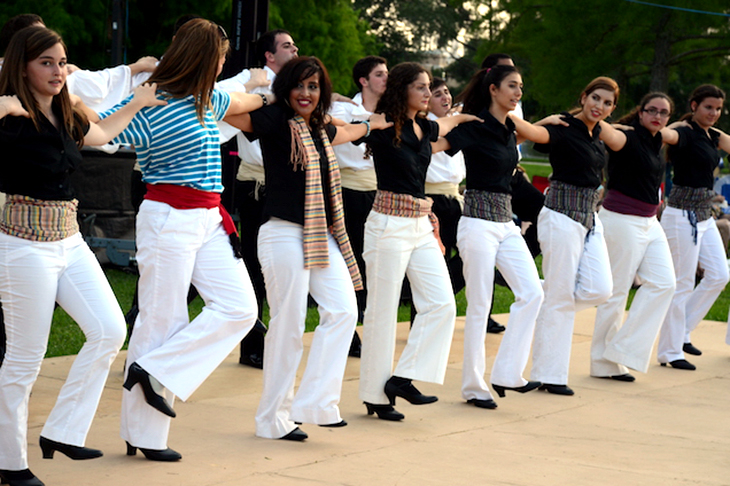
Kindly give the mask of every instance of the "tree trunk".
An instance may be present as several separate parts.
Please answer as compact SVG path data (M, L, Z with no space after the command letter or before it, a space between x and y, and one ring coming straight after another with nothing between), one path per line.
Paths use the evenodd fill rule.
M660 17L656 27L655 49L653 62L651 68L651 76L650 91L667 92L669 83L669 61L671 54L672 40L669 26L672 16L672 12L665 12Z

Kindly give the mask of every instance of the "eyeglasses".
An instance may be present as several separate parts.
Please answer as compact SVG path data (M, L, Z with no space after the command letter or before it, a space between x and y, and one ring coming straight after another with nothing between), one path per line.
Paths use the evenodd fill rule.
M224 40L224 41L229 39L226 32L222 26L218 25L217 24L217 28L222 40Z
M670 112L666 110L660 110L654 107L649 108L641 110L651 116L654 116L659 115L660 118L667 118L670 116Z

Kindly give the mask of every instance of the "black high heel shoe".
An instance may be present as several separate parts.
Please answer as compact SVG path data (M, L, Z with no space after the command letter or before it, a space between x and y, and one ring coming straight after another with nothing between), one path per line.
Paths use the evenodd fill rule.
M696 370L696 366L684 359L680 359L669 362L669 364L672 368L686 370ZM666 367L668 363L660 363L661 366Z
M279 438L279 440L299 441L300 442L305 440L308 438L308 434L302 430L298 427L297 427L287 434Z
M383 420L394 421L399 421L405 419L404 415L396 410L390 405L380 405L363 402L366 406L368 415L377 414L378 418Z
M43 482L36 477L29 469L15 471L11 470L0 470L0 484L7 484L10 486L45 486Z
M96 458L104 456L101 450L77 446L66 444L51 440L41 436L39 440L39 443L44 459L53 459L54 453L56 451L61 452L71 459L76 460L83 460Z
M540 390L547 391L548 393L561 395L570 396L574 395L574 391L566 385L550 384L544 383L537 388Z
M391 406L395 404L395 396L400 397L406 400L410 403L416 405L432 403L437 401L439 397L423 395L412 383L410 379L394 376L393 376L385 383L384 391L389 400Z
M173 418L176 417L176 413L171 407L165 398L156 393L152 387L149 373L146 371L135 362L130 365L128 372L127 378L123 386L127 390L131 391L135 384L139 383L142 388L146 402L151 406L164 414Z
M526 393L536 389L542 385L542 383L538 381L529 381L526 385L519 387L507 387L493 384L491 385L500 398L505 396L505 391L508 390L514 391L520 393Z
M126 442L128 456L135 456L138 449L142 452L146 459L154 461L167 462L172 462L180 460L182 457L180 453L169 448L162 450L138 448L133 446L128 442Z

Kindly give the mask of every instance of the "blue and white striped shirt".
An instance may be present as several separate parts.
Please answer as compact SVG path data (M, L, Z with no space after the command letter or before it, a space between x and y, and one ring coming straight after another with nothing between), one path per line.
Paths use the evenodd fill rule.
M114 142L134 145L144 181L151 184L161 183L185 186L208 192L222 192L220 147L219 142L219 133L216 122L224 117L230 105L231 99L229 94L215 89L211 96L212 110L207 108L204 113L204 126L200 123L196 115L193 95L183 98L167 98L158 93L158 98L167 100L168 104L164 106L146 107L139 111ZM117 106L99 115L101 119L108 116L131 100L131 95Z

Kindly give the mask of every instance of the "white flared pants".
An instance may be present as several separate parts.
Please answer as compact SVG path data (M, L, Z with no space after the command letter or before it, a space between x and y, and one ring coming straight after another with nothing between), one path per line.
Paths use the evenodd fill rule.
M527 383L522 374L528 361L536 320L543 298L543 291L535 264L518 227L512 222L503 223L462 216L458 224L457 245L464 264L464 272L466 283L466 295L468 303L464 333L464 360L462 374L462 395L464 399L492 399L491 394L484 379L485 367L485 341L487 324L491 307L495 264L515 294L515 301L510 308L509 321L492 368L491 383L509 387L521 387Z
M177 210L164 203L145 199L138 214L136 231L137 257L140 272L139 287L139 313L129 345L127 365L136 362L166 388L163 394L172 405L175 395L186 401L191 395L240 342L253 326L257 316L257 306L254 291L244 262L235 258L227 235L223 229L218 208ZM123 390L121 424L121 437L134 446L152 449L166 449L171 419L146 403L141 386L135 386L131 391ZM190 322L188 313L187 294L191 283L195 286L205 304L201 313Z
M304 269L303 225L273 218L261 226L258 239L258 254L265 280L267 297L270 306L271 318L265 341L263 392L256 416L256 436L274 439L282 437L296 428L295 422L322 424L332 424L342 421L338 407L349 347L358 316L355 292L347 266L336 241L332 235L328 235L329 266ZM298 391L294 392L296 375L303 351L302 337L305 329L308 293L317 302L320 318L319 324L315 330L306 367Z
M454 329L456 311L449 274L428 217L412 218L386 215L372 210L365 225L364 249L363 257L366 263L368 293L363 329L360 383L360 398L366 402L376 404L388 404L388 399L384 392L384 385L391 375L441 384L444 378ZM393 373L398 305L403 281L406 274L410 282L413 300L417 313L404 350Z
M80 234L55 242L34 242L0 233L0 299L3 305L7 342L5 358L0 370L0 469L17 470L27 469L27 429L29 397L44 358L56 301L74 319L85 334L86 341L75 360L41 433L43 437L70 445L83 446L108 376L109 369L126 337L124 317L100 265Z
M721 238L713 217L696 224L696 240L686 211L668 206L662 214L661 225L665 232L672 256L676 278L676 290L660 332L656 359L661 363L684 359L683 344L690 341L690 334L705 316L727 283L729 278L726 256ZM698 263L704 270L704 276L695 288L695 279Z
M537 321L534 340L531 379L545 383L563 385L567 384L575 313L580 310L603 303L611 296L612 282L608 255L603 235L603 227L599 217L595 214L595 224L590 232L581 224L563 214L544 207L538 216L538 237L543 255L544 299Z
M628 373L628 368L647 373L653 347L675 290L675 274L667 239L657 218L621 214L602 208L599 214L604 228L604 235L608 251L614 285L612 294L608 301L598 306L591 348L591 375L601 377L613 376ZM625 321L623 313L635 275L639 278L641 285L635 295Z

